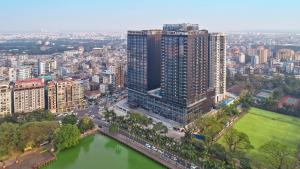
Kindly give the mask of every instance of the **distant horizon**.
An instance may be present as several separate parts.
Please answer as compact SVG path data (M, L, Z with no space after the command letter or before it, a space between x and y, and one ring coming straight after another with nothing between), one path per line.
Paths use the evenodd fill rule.
M0 32L35 32L42 29L51 32L70 32L99 31L108 30L113 31L117 30L119 31L161 28L164 23L194 23L199 24L199 27L206 29L212 32L251 31L259 30L263 31L267 30L280 31L300 31L300 26L298 9L300 2L293 0L253 0L249 1L233 0L191 0L187 2L180 0L166 0L162 1L158 0L145 1L137 0L112 0L108 1L90 0L27 0L25 1L13 0L7 1L0 1L1 10L0 11L0 19L1 23Z
M106 30L72 30L56 31L38 30L30 30L8 31L2 30L1 29L0 34L9 34L28 33L63 33L61 34L68 33L127 33L127 31L134 30L151 30L151 28L149 29L136 29L120 30L116 29ZM202 29L207 30L210 32L215 32L234 33L240 33L238 32L245 33L300 33L300 30L257 30L237 30L219 31L211 31L207 29L199 27L200 31ZM157 28L152 28L155 29L159 29Z

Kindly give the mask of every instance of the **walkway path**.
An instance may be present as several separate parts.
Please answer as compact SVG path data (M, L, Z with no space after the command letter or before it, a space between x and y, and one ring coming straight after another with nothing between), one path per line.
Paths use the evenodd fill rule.
M143 145L123 135L118 133L114 134L109 133L108 128L104 127L102 127L99 131L104 134L119 141L120 142L132 148L141 153L158 162L168 168L175 169L186 168L184 167L173 160L167 158L162 156L159 152L154 152L148 149Z

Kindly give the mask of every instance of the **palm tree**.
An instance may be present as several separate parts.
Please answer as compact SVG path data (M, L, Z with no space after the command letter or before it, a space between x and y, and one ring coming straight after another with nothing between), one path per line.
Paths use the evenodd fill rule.
M119 125L115 122L114 122L110 125L109 130L109 132L113 134L120 132L119 131Z

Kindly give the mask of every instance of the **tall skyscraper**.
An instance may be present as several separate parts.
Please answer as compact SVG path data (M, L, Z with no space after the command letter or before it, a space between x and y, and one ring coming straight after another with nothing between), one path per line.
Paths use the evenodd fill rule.
M9 82L0 82L0 115L1 117L9 115L11 115L12 112L11 107L12 109L12 89L10 85L9 86Z
M214 33L210 34L210 60L210 87L214 89L215 91L215 103L217 103L225 99L226 93L226 35L221 33Z
M175 28L170 30L176 30L174 31L164 31L162 38L161 46L162 52L161 56L162 60L162 74L161 93L162 97L165 101L175 103L185 107L202 99L206 97L206 93L208 88L208 45L209 35L207 31L195 31L191 28L192 31L188 31L188 26L184 29L176 25L174 25ZM171 26L165 26L169 30ZM178 27L178 30L175 29Z
M128 95L129 104L137 104L141 103L146 100L142 98L141 99L140 94L146 95L148 91L156 88L160 87L161 77L161 51L160 47L161 35L161 30L145 30L143 31L129 31L127 41L127 53L128 59L127 57L128 66L127 75L128 90L130 91Z
M127 81L128 85L128 102L130 106L139 106L165 117L179 122L186 123L206 112L210 110L214 101L214 89L210 89L210 74L214 75L214 82L219 82L212 87L218 86L218 96L225 93L226 85L223 80L226 75L223 71L225 68L224 54L226 54L225 46L226 46L225 36L219 34L218 39L210 43L210 34L205 30L199 30L198 25L192 24L165 24L162 31L128 31L128 77ZM214 70L214 74L210 72L210 54L214 54L214 62L219 64L217 69ZM210 45L215 45L214 51L210 52Z
M15 84L13 94L14 92L14 113L26 113L41 109L42 111L45 107L45 94L44 87L45 87L43 79L33 78L34 79L21 80L17 80Z

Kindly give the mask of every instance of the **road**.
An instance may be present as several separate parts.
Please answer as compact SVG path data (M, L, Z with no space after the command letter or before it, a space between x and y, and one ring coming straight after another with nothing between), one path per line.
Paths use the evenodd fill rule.
M137 150L155 160L163 164L168 164L167 167L175 168L190 169L200 169L200 168L177 156L176 155L162 149L160 149L145 140L143 140L140 138L132 135L125 131L120 131L118 135L118 140L121 139L120 141L125 140L125 144L130 143L130 145L127 145ZM105 97L101 100L99 100L99 104L89 105L87 109L81 110L76 110L71 113L74 113L80 120L84 115L88 115L93 121L96 125L101 127L103 133L104 131L106 135L112 136L111 135L107 129L110 125L105 121L104 120L103 116L102 111L104 111L104 107L102 103L103 101L103 99L106 100L106 105L111 105L109 106L114 107L117 101L113 100L107 101ZM64 115L57 117L58 120L61 120L67 113L64 114ZM102 129L106 128L106 130Z
M163 164L168 167L173 166L170 168L194 169L200 169L200 168L181 158L174 154L159 148L146 141L127 132L127 131L122 130L121 129L117 135L113 135L108 132L109 124L107 122L97 118L93 120L96 125L100 127L101 131L110 136L122 142L125 141L125 144L139 151L149 157Z

